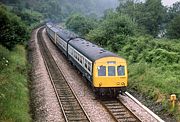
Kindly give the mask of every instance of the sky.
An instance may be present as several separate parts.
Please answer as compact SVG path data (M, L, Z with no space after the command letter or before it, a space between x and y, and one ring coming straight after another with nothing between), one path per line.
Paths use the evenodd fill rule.
M165 6L169 6L174 5L172 4L178 1L180 2L180 0L162 0L162 4Z

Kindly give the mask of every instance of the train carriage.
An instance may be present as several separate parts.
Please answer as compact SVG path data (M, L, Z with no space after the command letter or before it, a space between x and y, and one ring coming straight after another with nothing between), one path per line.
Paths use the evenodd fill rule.
M102 48L92 43L81 38L78 38L75 34L64 29L59 28L55 26L53 26L46 24L47 33L51 39L55 44L79 70L81 72L82 72L83 76L87 78L93 88L94 92L99 95L105 94L109 94L115 96L117 96L119 92L123 92L126 90L128 78L126 60L109 51L105 50Z
M53 25L52 23L46 23L46 30L49 35L50 31L50 28L54 26Z
M59 29L57 29L57 28L53 26L49 28L47 32L48 32L48 34L52 41L56 44L56 39L57 35L56 37L57 33L58 31L59 33Z
M67 50L68 46L67 46L69 41L73 38L76 38L78 36L75 34L71 32L67 31L66 31L63 29L59 29L59 31L56 36L58 37L56 37L57 41L57 45L63 53L67 56Z
M75 38L69 42L68 49L69 58L89 81L90 81L96 93L101 94L106 94L108 93L116 95L119 93L117 92L125 91L127 84L127 67L126 60L118 56L111 52L107 51L100 47L90 42L80 38Z

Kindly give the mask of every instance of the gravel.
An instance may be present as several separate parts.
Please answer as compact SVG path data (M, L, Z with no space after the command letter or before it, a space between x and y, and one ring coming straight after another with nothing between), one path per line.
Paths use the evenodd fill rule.
M138 118L144 122L159 122L157 120L146 111L140 106L132 100L132 99L125 95L119 95L119 100L123 102L122 103L126 106L137 116L138 116Z
M48 72L47 71L41 55L39 47L37 41L37 33L38 29L35 29L32 34L31 39L29 42L29 56L30 62L32 66L31 72L30 90L31 103L30 103L32 110L31 108L32 117L33 121L42 122L46 121L51 122L49 121L58 122L64 122L64 121L61 110L60 108L50 80L48 76Z

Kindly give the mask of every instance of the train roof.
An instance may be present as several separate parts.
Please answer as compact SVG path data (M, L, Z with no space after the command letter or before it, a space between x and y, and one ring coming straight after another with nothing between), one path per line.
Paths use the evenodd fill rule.
M75 38L78 36L72 32L69 31L64 29L59 29L59 32L58 30L57 35L65 41L67 42L68 41L71 39Z
M55 27L52 27L50 29L54 32L56 33L60 30Z
M47 25L54 25L50 22L49 22L47 23L45 24Z
M92 43L81 38L76 38L72 40L69 43L70 45L80 52L85 56L92 61L94 61L101 58L106 57L120 57L115 54L109 51L105 50L102 48Z

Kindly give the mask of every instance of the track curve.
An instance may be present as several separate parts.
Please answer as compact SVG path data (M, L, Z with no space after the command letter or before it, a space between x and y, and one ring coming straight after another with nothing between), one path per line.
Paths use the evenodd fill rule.
M41 27L38 32L37 34L38 42L40 49L40 51L43 57L44 63L45 61L46 68L48 72L50 78L55 92L60 106L66 122L76 121L91 122L91 121L81 104L76 96L74 92L66 80L66 79L63 74L63 73L56 63L56 62L48 49L44 40L42 36L42 32L44 28L45 27Z

